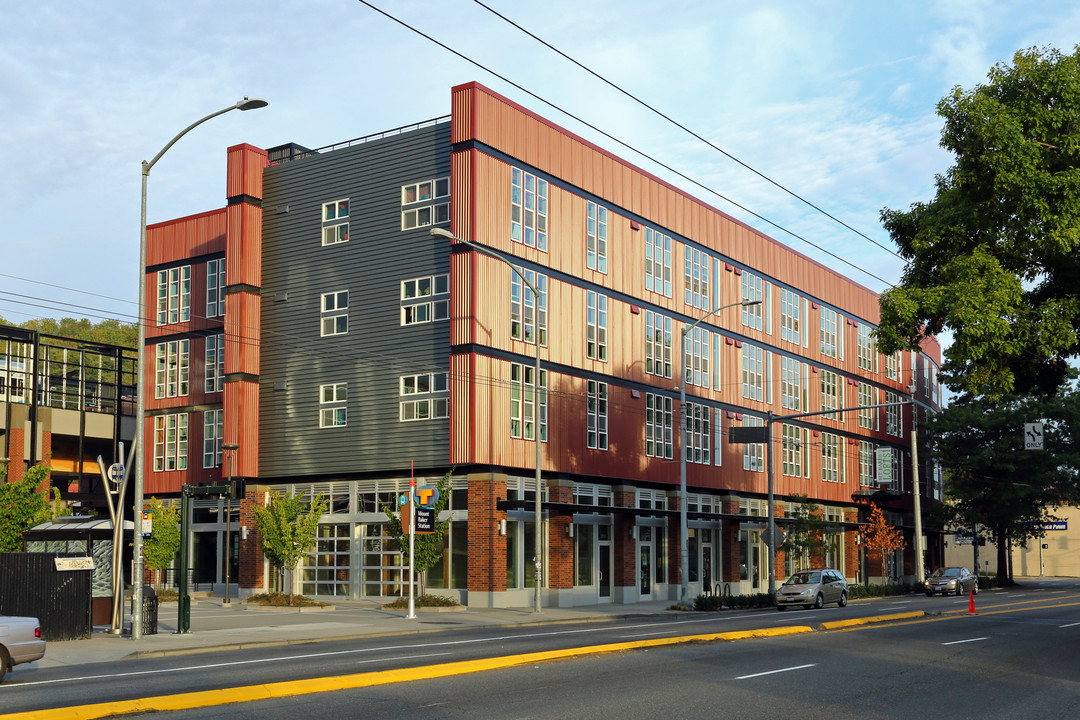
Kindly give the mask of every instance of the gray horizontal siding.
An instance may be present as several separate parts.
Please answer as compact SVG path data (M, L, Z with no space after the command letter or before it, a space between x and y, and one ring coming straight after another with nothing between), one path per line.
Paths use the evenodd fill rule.
M450 329L447 322L401 327L399 289L403 279L448 272L449 244L429 237L428 228L400 231L401 185L450 174L450 125L444 124L268 168L265 173L262 275L262 346L260 392L260 476L270 479L312 475L333 476L407 469L411 460L419 467L442 466L448 462L449 426L447 419L399 423L399 376L426 372L446 372ZM349 290L349 332L342 336L320 337L320 294L340 290ZM319 385L348 382L348 427L319 429ZM350 241L324 248L321 244L321 205L344 197L350 200Z

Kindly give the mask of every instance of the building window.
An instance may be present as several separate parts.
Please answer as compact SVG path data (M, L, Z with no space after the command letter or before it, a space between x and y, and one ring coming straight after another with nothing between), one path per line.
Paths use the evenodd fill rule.
M685 246L684 291L686 304L702 310L712 310L709 304L709 271L711 259L709 255L693 247Z
M154 471L187 470L188 416L185 412L180 414L159 415L154 418Z
M538 329L540 345L546 345L548 284L548 277L531 270L518 268L524 275L528 283L523 283L520 275L515 271L512 276L511 299L511 337L529 343L535 343ZM535 298L529 283L535 286L539 298Z
M876 365L877 355L873 340L871 327L864 323L858 325L857 340L857 359L858 367L875 373L877 369Z
M547 371L541 369L539 387L535 381L536 368L532 366L511 363L511 437L531 440L535 438L533 423L533 411L534 397L539 399L539 409L540 440L547 442L548 395L547 390Z
M687 462L702 464L711 464L711 433L710 429L711 409L706 405L687 402L686 407L686 414L687 432L685 453Z
M349 238L349 217L350 209L348 198L322 204L322 245L324 246L347 242Z
M156 369L155 398L175 397L188 395L189 377L189 353L190 341L186 339L156 344Z
M801 411L806 407L805 396L805 365L797 359L786 357L781 357L781 399L783 408Z
M207 261L207 278L206 317L210 318L225 315L225 258Z
M723 434L723 425L722 421L724 410L717 408L715 412L713 427L715 435L714 438L714 443L717 450L714 454L714 465L718 466L722 466L724 441Z
M822 478L823 482L843 482L843 465L840 450L841 439L835 434L822 432L821 438Z
M798 294L786 289L781 289L781 338L797 345L801 343L801 306L802 300Z
M820 372L821 382L821 410L834 410L839 408L842 397L842 386L839 381L836 373L828 370L823 370ZM835 413L830 413L823 416L823 417L834 420L842 419Z
M900 375L899 369L900 365L900 355L898 350L898 352L885 356L885 374L886 378L894 380L900 380Z
M671 459L673 455L673 398L651 393L646 393L646 456Z
M886 423L885 424L885 431L889 434L896 436L902 436L901 423L901 412L900 397L898 394L886 391L885 395L886 403L890 403L885 408Z
M754 400L763 401L765 392L765 380L764 349L745 342L742 349L742 397Z
M443 198L449 198L450 190L449 177L444 177L403 186L401 190L401 199L403 208L401 212L401 229L404 230L449 222L450 202L437 202ZM425 202L424 206L403 207Z
M672 319L647 309L645 313L646 333L646 344L645 353L647 373L668 378L672 378Z
M204 365L205 385L205 393L222 392L224 377L225 355L224 334L208 335L205 340L205 361Z
M874 483L875 459L875 455L873 443L865 441L860 441L859 446L859 483L861 487L871 487Z
M710 332L702 327L698 326L690 329L685 338L683 365L685 372L685 379L687 384L710 388L710 372L709 361L711 341Z
M587 446L591 449L608 450L608 384L602 382L587 380Z
M163 325L190 321L191 265L157 271L157 325Z
M742 325L761 331L764 325L764 281L759 275L743 270L741 278L741 298L742 302L753 301L758 301L757 305L743 305L742 310Z
M348 316L349 292L347 290L321 294L321 336L329 336L348 333Z
M222 463L222 443L224 424L224 413L222 409L204 411L203 446L203 468L210 468L220 467Z
M590 290L587 294L586 342L587 346L587 358L603 361L607 361L607 326L608 300L607 296Z
M400 397L400 407L399 418L402 422L449 417L448 373L427 373L400 377L399 393Z
M588 268L603 273L607 273L607 246L608 242L607 225L607 209L591 201L587 201L586 259Z
M858 404L860 408L858 411L858 426L861 428L875 430L877 429L877 408L865 408L874 404L874 388L867 383L860 382L858 386Z
M512 196L511 239L542 251L547 251L548 182L517 168L512 168Z
M645 249L645 289L668 297L672 297L672 239L667 235L646 226Z
M809 472L809 446L807 429L792 425L785 424L781 426L782 442L782 471L784 475L796 477L807 477Z
M449 318L449 274L441 274L402 281L400 294L401 306L401 325L406 326L444 320Z
M837 357L838 353L838 317L835 311L826 307L822 307L820 315L820 337L821 353L830 357Z
M347 425L347 383L336 383L320 385L320 405L319 428L343 427Z
M765 458L765 447L763 443L747 443L743 445L743 469L748 471L757 472L764 472ZM765 426L765 422L763 418L755 416L747 415L743 422L743 426L748 427L761 427Z

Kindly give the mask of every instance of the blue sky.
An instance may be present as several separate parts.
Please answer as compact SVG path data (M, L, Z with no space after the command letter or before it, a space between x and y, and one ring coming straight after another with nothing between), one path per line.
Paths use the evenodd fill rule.
M690 184L355 0L188 0L184 3L42 0L5 4L0 32L0 208L4 235L0 265L0 316L10 321L83 314L132 320L137 292L140 165L191 122L247 95L271 102L265 110L226 113L191 132L161 159L150 176L148 220L154 222L220 207L225 203L225 147L244 141L264 148L292 141L312 148L448 114L451 85L476 80L880 292L887 286ZM827 2L667 2L648 0L522 3L485 0L488 5L728 152L883 245L891 246L878 220L882 207L901 208L932 196L934 174L947 168L951 159L937 146L941 125L934 106L950 89L983 83L990 68L1024 47L1051 46L1070 53L1080 34L1080 6L1073 2ZM888 283L898 280L902 265L896 257L830 220L592 77L471 0L370 0L372 4L628 144Z

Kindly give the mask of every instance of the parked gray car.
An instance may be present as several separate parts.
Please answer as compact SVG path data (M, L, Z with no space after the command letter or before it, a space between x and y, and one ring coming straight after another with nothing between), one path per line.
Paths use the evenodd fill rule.
M30 662L40 659L45 654L45 642L41 636L40 626L37 618L26 617L0 616L0 681L4 678L5 674L16 665Z
M795 572L776 591L776 605L779 612L792 605L800 605L807 608L821 608L824 604L835 602L840 607L846 606L848 599L848 585L842 574L836 569L826 568Z
M949 594L961 595L971 593L978 594L978 578L966 567L945 567L938 569L926 579L924 584L925 594L929 597L939 593L944 595Z

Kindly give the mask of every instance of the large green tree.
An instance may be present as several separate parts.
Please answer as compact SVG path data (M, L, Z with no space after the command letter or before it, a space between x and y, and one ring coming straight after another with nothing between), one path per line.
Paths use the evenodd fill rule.
M944 468L947 477L945 518L958 528L970 529L977 523L997 546L999 573L1011 580L1008 563L1009 549L1039 535L1041 524L1053 518L1053 507L1080 502L1080 394L1073 383L1069 383L1052 396L1006 396L993 400L966 394L954 400L949 407L929 419L923 426L934 457ZM1024 423L1042 421L1044 450L1025 450Z
M993 397L1035 391L1049 394L1066 380L1069 359L1080 356L1080 46L1069 56L1051 48L1018 51L1011 62L994 66L987 83L968 90L957 88L938 103L938 114L945 120L940 145L955 155L955 164L937 178L934 200L912 204L908 211L882 210L882 222L908 263L900 284L882 295L878 347L887 354L901 348L917 348L924 337L948 331L953 335L941 376L952 389Z
M20 551L22 547L22 535L32 527L60 515L69 513L61 506L59 491L48 484L49 465L42 463L28 469L21 480L8 483L6 468L0 468L0 551Z
M93 323L89 320L67 317L59 320L48 318L41 318L29 320L18 325L21 328L77 341L88 341L128 347L136 347L137 331L135 324L122 323L118 320L108 319ZM1 319L0 324L9 324ZM71 347L78 346L76 341Z
M261 545L265 556L280 573L283 586L285 569L293 572L305 553L315 546L319 520L329 505L321 493L308 504L302 496L272 492L268 506L255 508L254 515L255 523L261 538Z

